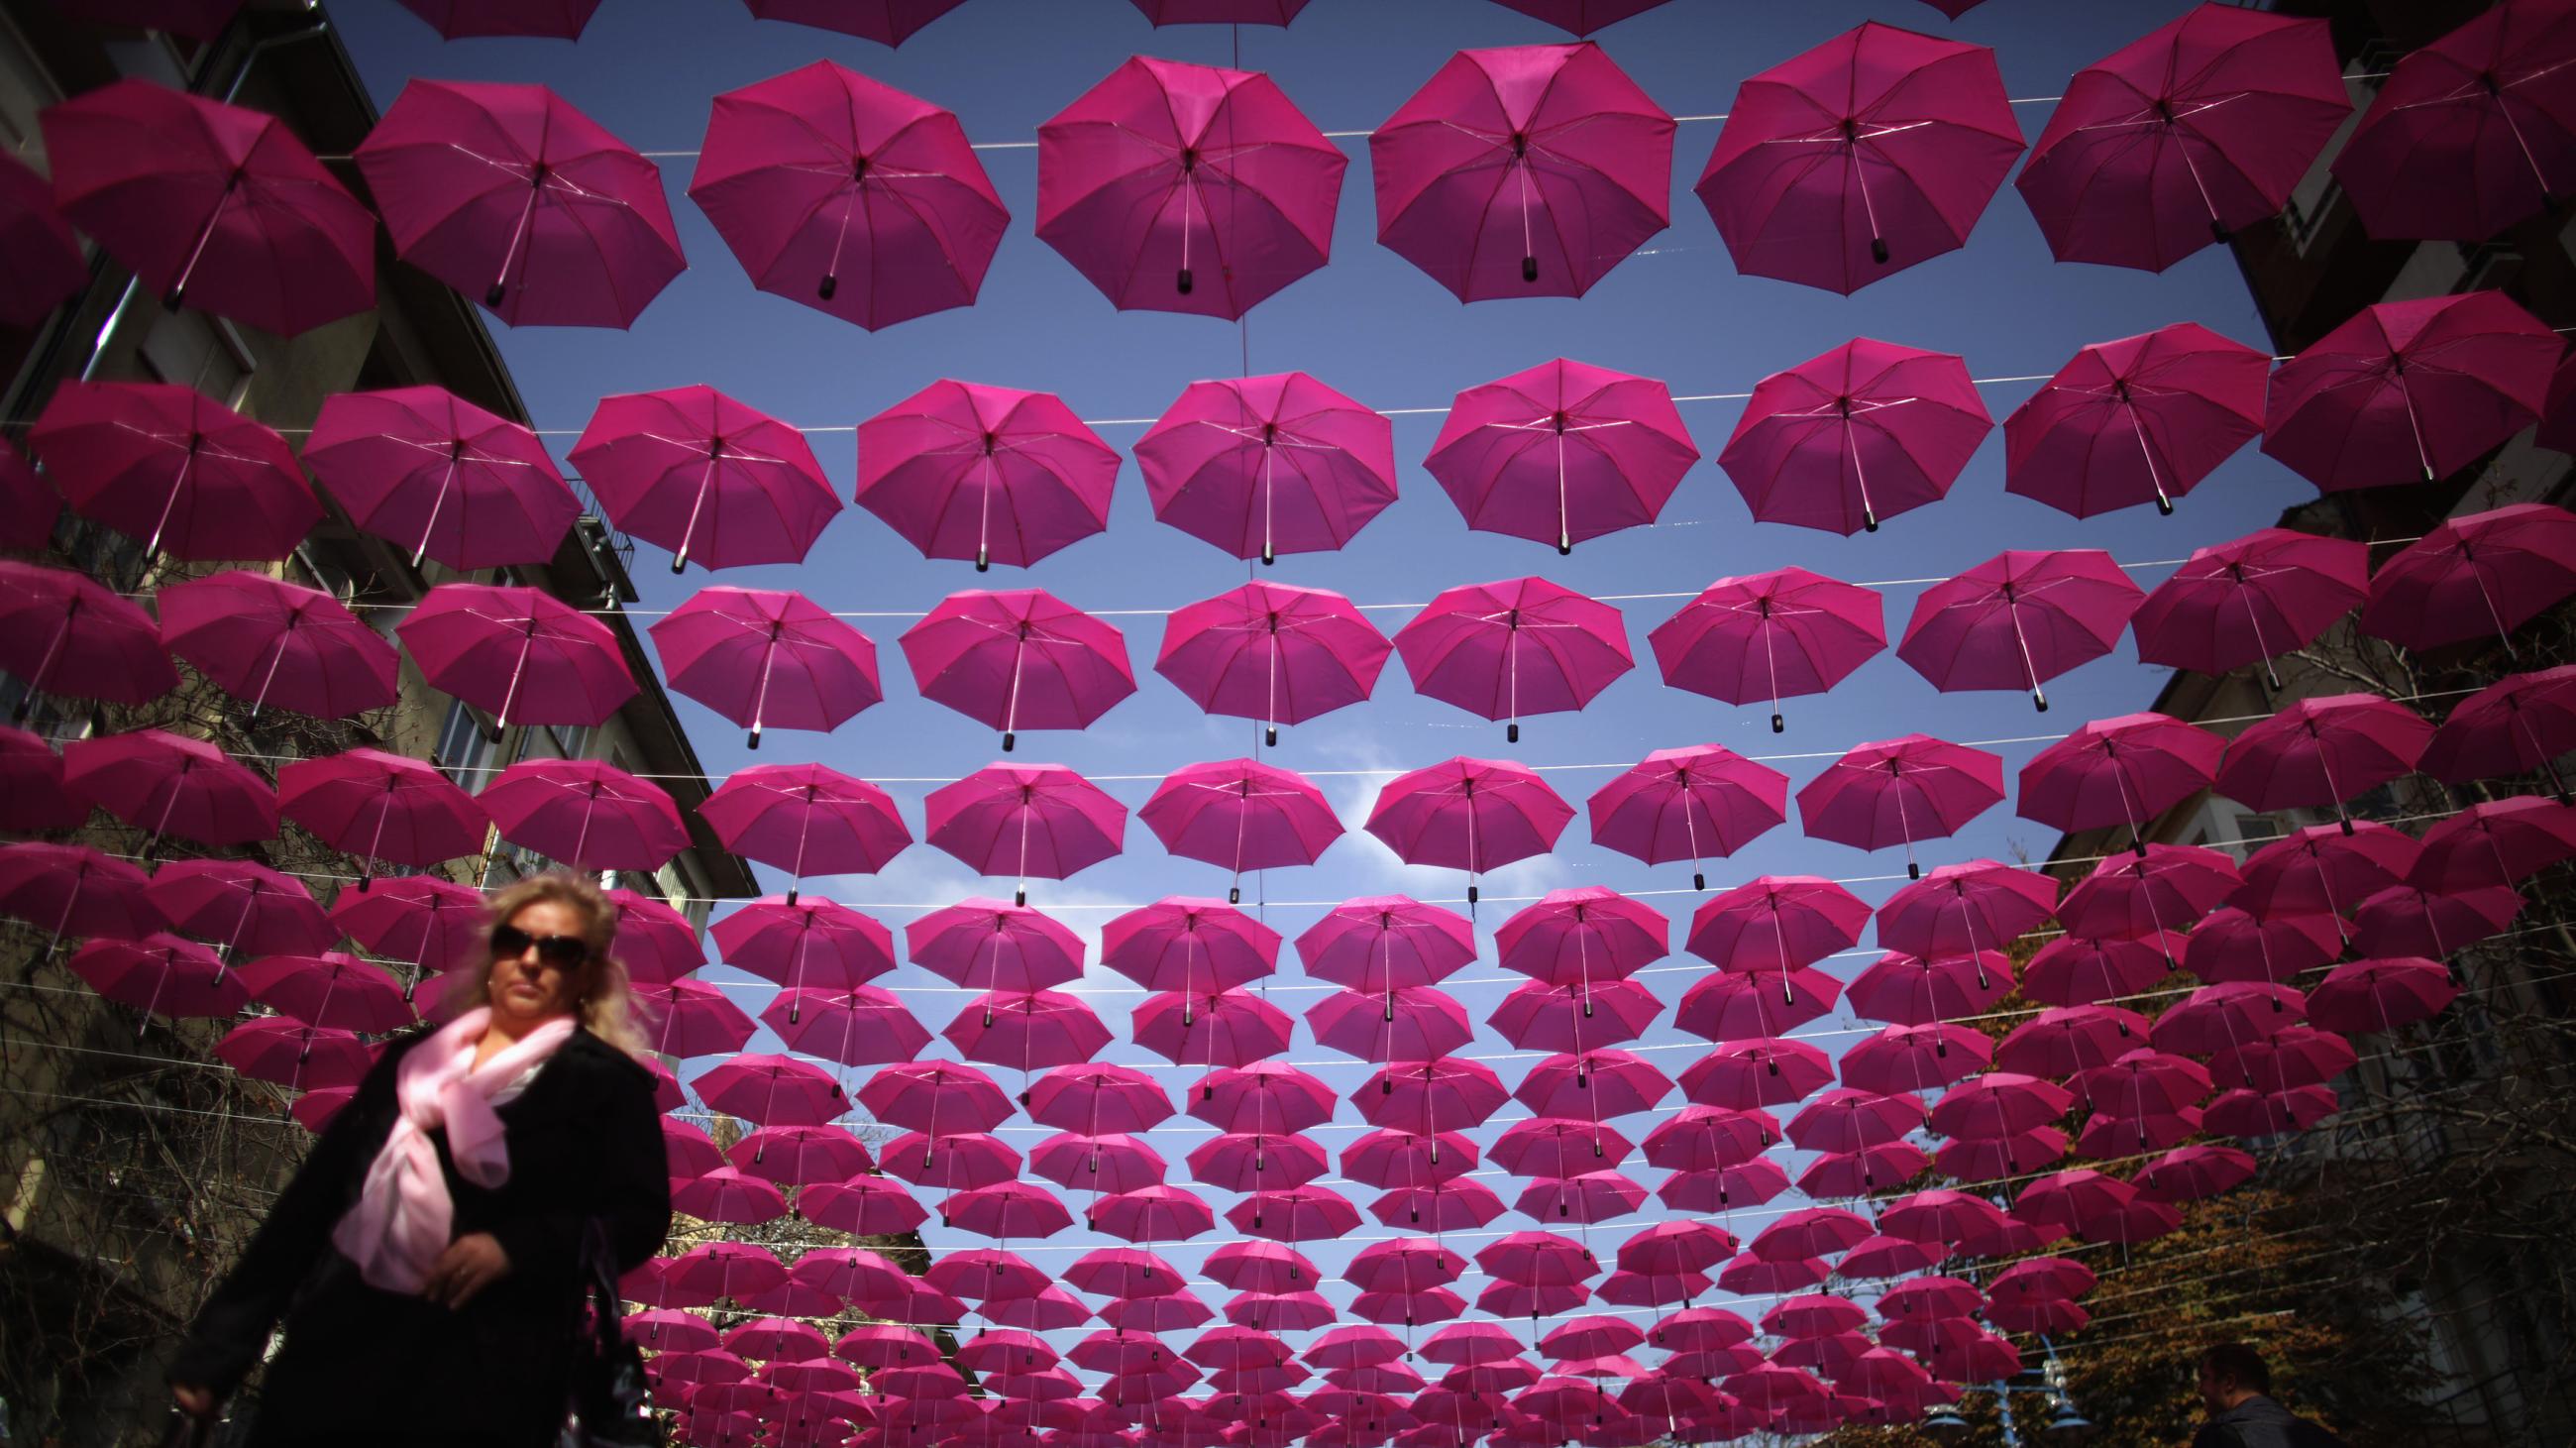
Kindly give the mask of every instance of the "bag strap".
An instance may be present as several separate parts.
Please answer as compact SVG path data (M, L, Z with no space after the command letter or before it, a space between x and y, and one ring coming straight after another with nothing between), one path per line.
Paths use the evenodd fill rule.
M587 1291L593 1302L596 1344L603 1353L615 1350L622 1342L622 1294L619 1289L607 1227L604 1218L594 1217L586 1223L581 1252Z

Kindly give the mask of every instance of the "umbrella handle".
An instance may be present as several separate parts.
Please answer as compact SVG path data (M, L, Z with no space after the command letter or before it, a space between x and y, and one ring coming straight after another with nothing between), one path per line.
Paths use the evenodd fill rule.
M183 306L188 286L218 223L234 196L241 178L237 171L228 178L215 206L201 227L187 260L174 282L162 298L165 309L175 312ZM147 555L157 549L147 548Z
M498 311L507 294L509 273L522 256L521 247L528 237L536 203L543 189L547 173L545 165L538 164L531 167L529 191L513 230L511 242L494 281L487 289L483 299L486 307Z

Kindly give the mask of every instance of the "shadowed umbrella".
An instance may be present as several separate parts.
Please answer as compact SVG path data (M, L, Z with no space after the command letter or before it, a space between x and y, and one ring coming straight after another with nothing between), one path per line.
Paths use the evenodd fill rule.
M2243 881L2234 860L2209 847L2150 844L2142 856L2115 855L2104 860L2058 904L2057 916L2071 934L2084 939L2139 939L2186 927L2219 905Z
M1127 809L1075 771L1056 765L994 765L936 789L927 798L925 840L982 873L1017 875L1019 886L1014 904L1025 905L1028 878L1062 879L1121 852Z
M469 965L488 948L489 912L480 891L429 874L379 880L370 891L346 890L334 901L328 917L356 943L378 957L414 963L424 972L441 972Z
M400 654L394 643L360 621L332 593L247 570L232 570L162 586L156 593L163 645L239 699L249 700L248 720L255 722L270 702L319 719L344 718L394 702Z
M752 564L801 562L842 505L801 431L702 384L602 398L569 457L619 528L673 552L672 572L681 572L693 556L708 570Z
M64 750L65 787L150 835L141 853L150 858L165 833L216 848L271 839L277 834L277 803L274 789L257 772L210 742L152 728L74 740Z
M1396 776L1381 789L1366 826L1407 863L1461 869L1469 875L1467 894L1471 909L1479 897L1478 874L1550 850L1575 813L1536 772L1512 762L1458 758Z
M57 210L49 182L18 158L0 156L0 267L12 276L12 286L0 298L0 324L20 329L33 328L88 282L88 265L79 240Z
M2576 591L2576 515L2547 504L2513 504L2493 511L2448 518L2384 563L2373 577L2358 623L2362 631L2418 651L2496 634L2510 657L2520 657L2510 632Z
M2347 835L2332 825L2301 828L2272 841L2246 859L2242 886L2229 895L2229 903L2244 909L2258 919L2322 915L2336 920L2362 898L2403 880L2416 864L2421 849L2413 838L2384 824L2346 821Z
M2111 651L2144 594L2107 553L2089 548L2048 551L2010 550L1921 594L1896 653L1943 692L1976 689L2029 690L2037 710L2046 711L2045 681Z
M1498 4L1580 36L1658 7L1667 0L1493 0Z
M2367 546L2356 540L2317 537L2280 528L2265 528L2232 541L2198 549L2142 602L2131 620L2141 661L2216 674L2261 661L2268 685L2277 690L2281 682L2269 661L2312 642L2363 600L2369 572Z
M1924 957L1968 957L1978 973L1980 990L1985 986L1986 954L2001 951L2046 920L2057 899L2057 882L2038 871L2012 868L1990 860L1974 860L1936 867L1923 879L1899 889L1877 911L1880 943Z
M860 424L858 501L928 558L972 559L980 573L995 561L1024 568L1106 527L1118 457L1056 395L942 379Z
M745 7L756 17L815 27L874 41L890 47L899 46L924 27L956 8L964 0L744 0Z
M901 648L923 696L1002 731L1004 752L1014 749L1018 728L1084 728L1136 689L1121 631L1037 589L999 591L972 590L950 595L900 637Z
M2515 0L2483 12L2436 40L2398 58L2332 165L2335 178L2373 238L2438 238L2479 243L2534 215L2555 211L2558 199L2576 188L2576 138L2568 121L2576 105L2569 69L2576 61L2576 30L2566 9L2542 0Z
M2511 886L2576 855L2576 808L2534 795L2479 802L2429 827L2422 838L2422 851L2407 875L2408 883L2446 889Z
M29 834L74 829L87 820L91 805L68 791L64 783L61 756L46 738L20 729L0 727L0 829Z
M325 399L303 450L304 462L363 530L410 548L415 568L427 557L464 572L497 565L542 563L552 558L581 508L542 443L526 426L493 414L435 386L333 394Z
M2138 850L2144 850L2144 825L2214 783L2228 743L2212 732L2162 714L2149 712L2088 721L2034 756L2019 773L2019 816L2070 832L2127 826Z
M1278 554L1338 549L1396 498L1398 489L1390 420L1300 371L1266 376L1194 381L1134 446L1157 519L1240 557L1274 562Z
M395 628L428 683L494 716L493 738L511 724L600 725L637 691L616 636L598 620L533 586L445 583L436 586Z
M250 985L236 973L228 973L221 959L206 947L167 933L155 933L137 941L101 938L88 941L69 959L69 968L102 996L140 1011L146 1019L156 1014L169 1018L225 1018L237 1013L250 996Z
M732 772L696 809L728 850L787 872L796 883L806 874L872 873L882 869L913 840L891 797L878 787L815 763L753 766ZM793 906L799 892L793 882L785 900Z
M415 1020L414 1009L392 977L380 966L342 952L325 952L316 954L278 954L243 963L239 973L253 998L306 1025L374 1033L396 1031Z
M1724 971L1751 977L1770 970L1779 979L1784 1001L1795 997L1789 974L1855 945L1871 914L1869 907L1837 883L1812 876L1764 876L1713 897L1695 910L1685 948Z
M73 511L141 541L147 554L162 552L180 560L283 559L321 518L321 507L280 435L190 388L163 383L70 381L56 390L26 437L27 446Z
M2260 918L2232 905L2209 913L2190 931L2183 958L2185 966L2206 982L2247 981L2282 983L2310 969L2327 964L2341 954L2343 937L2340 925L2331 916L2278 913Z
M2437 1016L2459 993L2444 965L2424 958L2399 958L2351 960L2335 967L2308 995L2309 1018L2318 1028L2349 1034L2383 1033Z
M367 890L375 861L423 868L482 850L489 821L481 805L430 763L363 747L321 757L297 760L281 766L277 774L280 812L332 846L370 862L356 885L360 892Z
M405 7L436 28L444 39L490 36L503 36L578 39L601 0L398 0Z
M670 686L750 731L746 747L757 749L765 726L827 732L882 699L874 642L797 592L744 589L720 585L704 588L649 627Z
M1650 633L1650 644L1667 685L1740 705L1768 699L1772 706L1772 733L1785 732L1780 698L1825 692L1886 647L1882 598L1873 591L1791 567L1762 574L1719 579Z
M1256 582L1175 611L1168 621L1154 668L1208 713L1263 721L1266 743L1277 745L1279 723L1296 724L1369 698L1393 646L1345 596L1327 591Z
M1580 710L1633 665L1618 609L1535 577L1445 589L1398 632L1394 640L1417 692L1488 718L1507 721L1507 742L1518 742L1522 715Z
M2261 431L2270 359L2265 355L2187 321L2137 336L2086 346L2006 419L2006 489L2081 518L2153 501L2162 514Z
M2434 733L2432 724L2411 710L2374 693L2299 698L2243 731L2228 743L2215 783L2220 792L2253 809L2270 812L2302 807L2335 809L2346 833L2353 829L2344 802L2410 773Z
M1719 461L1757 520L1787 523L1842 534L1877 531L1882 520L1942 499L1993 424L1961 358L1858 337L1847 344L1758 382Z
M688 845L688 834L669 795L658 786L601 761L528 759L504 769L477 797L505 839L581 869L656 870Z
M1179 24L1253 24L1287 26L1306 5L1306 0L1132 0L1156 27Z
M161 649L157 626L143 608L82 573L0 558L0 650L0 666L27 686L12 712L12 722L26 721L45 693L131 704L142 704L178 686L178 675Z
M2281 365L2270 385L2262 449L2327 492L2424 481L2451 475L2537 420L2546 405L2551 375L2564 348L2559 336L2499 291L2472 291L2454 295L2372 304Z
M1900 1025L1923 1025L1972 1016L1984 1011L2015 986L2015 974L2007 957L1991 952L1928 959L1893 951L1864 970L1851 983L1846 994L1855 1016Z
M1561 359L1458 393L1425 463L1472 529L1552 542L1562 556L1578 541L1653 522L1699 453L1662 382Z
M2451 785L2522 773L2541 773L2563 804L2570 794L2553 761L2576 747L2576 664L2507 676L2455 705L2417 762L2422 771Z
M230 955L311 955L325 950L339 939L340 930L329 922L307 888L297 879L248 860L173 860L158 868L143 896L175 931L213 942Z
M62 509L62 499L36 472L15 444L0 438L0 549L22 552L41 552L50 540ZM0 216L0 249L6 248L5 216ZM0 169L0 178L5 178L5 169Z

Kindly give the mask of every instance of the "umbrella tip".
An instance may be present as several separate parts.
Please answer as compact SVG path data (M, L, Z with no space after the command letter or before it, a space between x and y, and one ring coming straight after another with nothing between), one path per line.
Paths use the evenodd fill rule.
M1507 725L1507 743L1516 743L1520 742L1520 726L1516 721Z
M1694 891L1705 892L1707 885L1704 873L1700 872L1694 872Z
M1918 862L1909 861L1907 867L1909 880L1919 880L1921 876L1921 869Z
M1194 280L1191 268L1183 267L1178 270L1176 281L1177 292L1181 295L1190 295L1194 289Z
M2339 817L2340 834L2347 837L2353 836L2356 832L2355 822L2348 815Z
M1002 752L1011 752L1015 749L1016 737L1015 732L1005 731L1002 737Z
M1261 561L1265 567L1275 566L1277 559L1277 555L1275 547L1271 542L1265 541L1261 557Z
M497 309L502 303L506 294L506 285L496 281L486 291L483 298L484 306Z
M2232 232L2225 222L2213 217L2210 223L2210 228L2213 239L2217 242L2223 244L2232 240Z
M2034 688L2032 695L2037 712L2044 713L2048 711L2049 705L2045 695L2041 690Z
M818 298L825 301L832 300L837 292L837 277L830 275L826 275L820 279L817 290Z
M1785 733L1785 716L1776 712L1771 715L1771 731L1776 735Z
M1874 262L1885 265L1890 259L1890 250L1883 237L1874 236L1871 240L1871 252Z
M1265 731L1265 746L1270 747L1276 747L1278 743L1278 729L1274 726L1266 726Z
M2176 510L2170 497L2159 494L2156 500L2156 504L2159 514L2163 516L2172 516Z
M1561 536L1557 544L1557 551L1560 557L1570 556L1572 549L1571 539Z
M747 748L756 751L760 746L761 728L756 725L749 730L747 738Z

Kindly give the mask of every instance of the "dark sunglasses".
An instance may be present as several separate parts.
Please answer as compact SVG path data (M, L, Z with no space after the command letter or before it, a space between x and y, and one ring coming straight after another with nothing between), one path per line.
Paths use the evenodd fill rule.
M495 927L490 937L494 958L520 959L532 944L536 947L541 965L567 971L580 967L589 957L587 942L578 936L560 935L535 936L517 927L505 924Z

